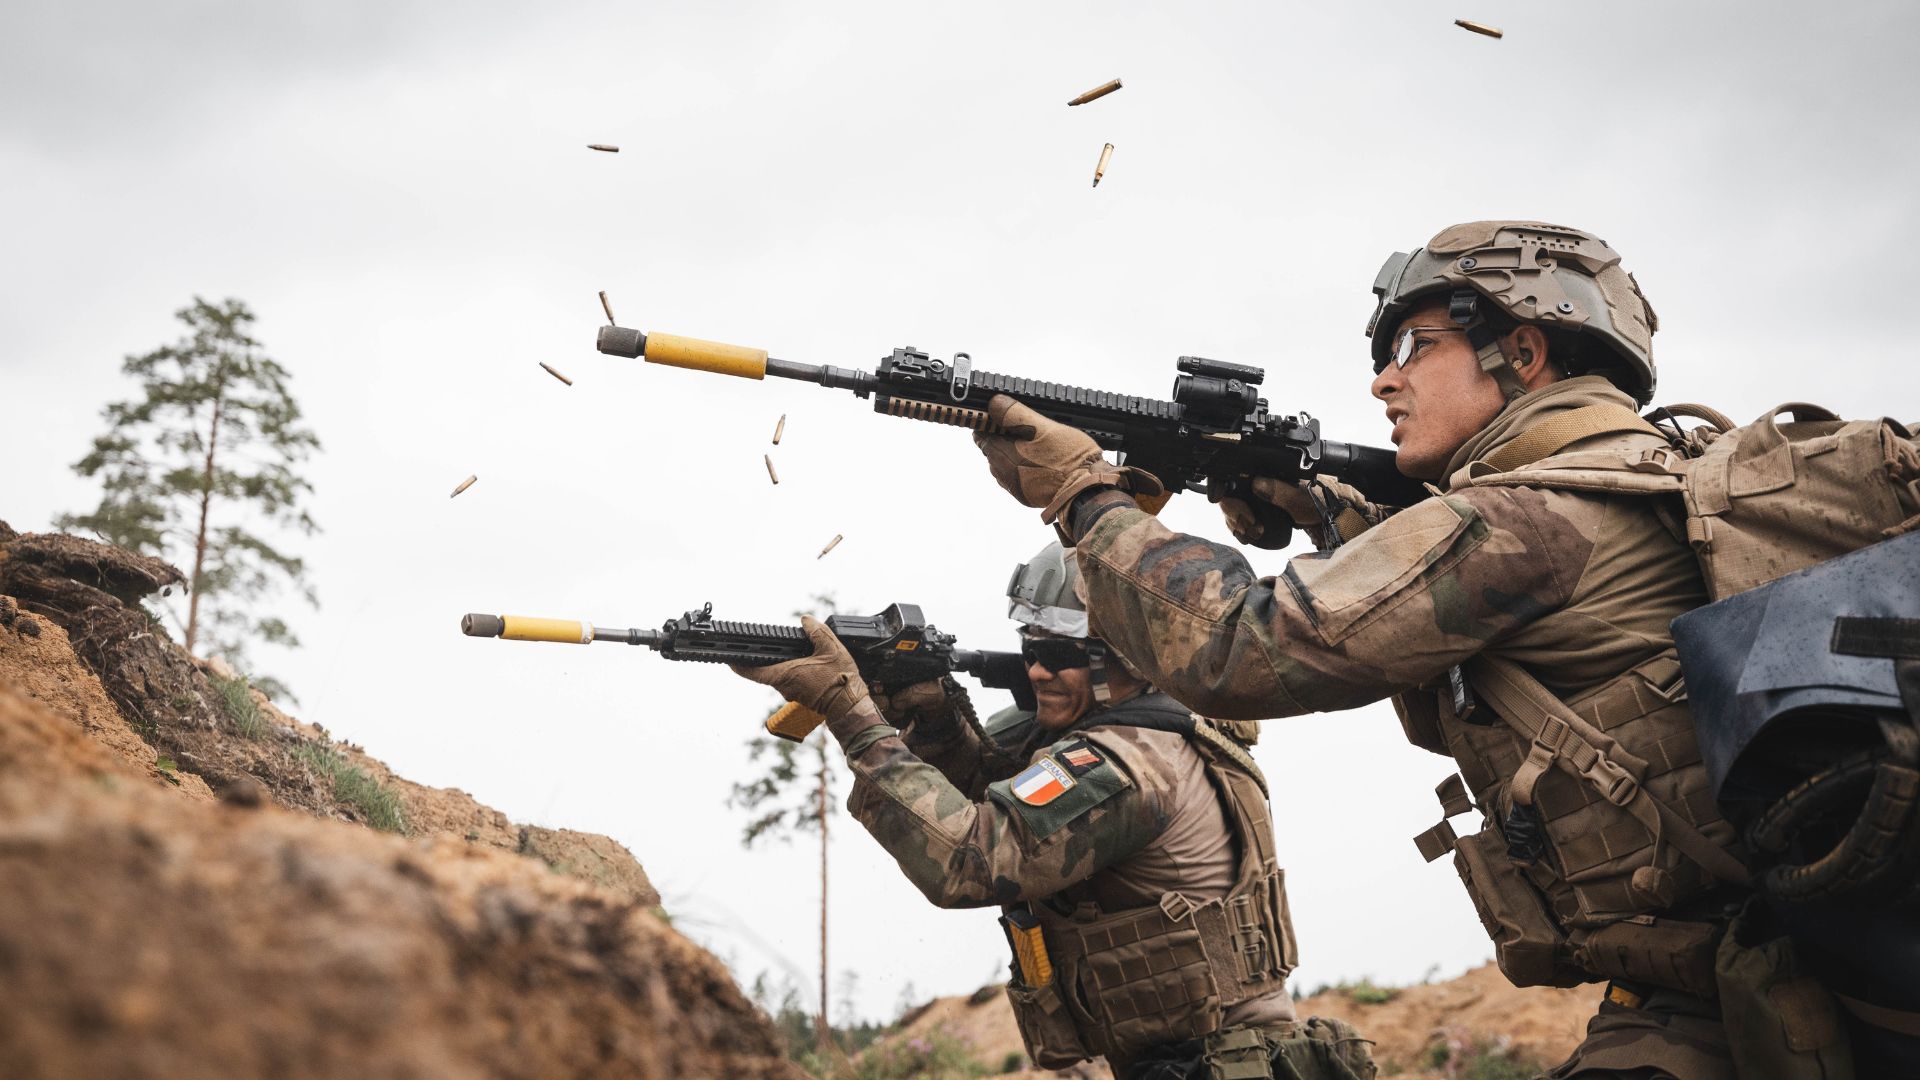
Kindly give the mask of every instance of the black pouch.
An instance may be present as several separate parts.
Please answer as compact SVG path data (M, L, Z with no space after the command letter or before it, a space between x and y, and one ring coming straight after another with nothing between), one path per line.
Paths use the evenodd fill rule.
M1735 920L1719 944L1715 974L1730 1048L1741 1080L1851 1080L1855 1075L1852 1050L1835 998L1798 957L1790 937L1770 935L1773 929L1752 901Z

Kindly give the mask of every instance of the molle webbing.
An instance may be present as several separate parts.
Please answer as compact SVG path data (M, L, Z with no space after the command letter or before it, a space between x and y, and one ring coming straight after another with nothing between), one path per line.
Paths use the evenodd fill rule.
M1132 700L1098 714L1090 727L1135 727L1180 734L1201 758L1239 855L1234 882L1224 896L1199 901L1175 890L1162 894L1159 905L1107 913L1088 901L1065 913L1045 902L1031 906L1041 924L1057 978L1083 994L1093 1015L1076 1023L1081 1040L1092 1050L1122 1062L1154 1045L1202 1037L1219 1029L1226 1009L1249 999L1284 992L1284 979L1298 960L1284 892L1284 872L1278 867L1263 777L1244 748L1206 721L1159 701L1134 706Z
M1741 862L1666 805L1652 797L1616 758L1600 747L1610 741L1520 667L1510 661L1483 654L1473 662L1473 686L1503 720L1531 742L1528 758L1510 783L1515 802L1530 804L1532 787L1546 768L1554 766L1587 782L1608 801L1631 814L1656 837L1666 841L1711 874L1731 883L1744 884L1751 880L1751 873Z
M1660 434L1659 430L1628 408L1610 403L1602 403L1551 414L1488 454L1482 461L1503 472L1530 465L1555 454L1584 439L1603 434L1636 433Z

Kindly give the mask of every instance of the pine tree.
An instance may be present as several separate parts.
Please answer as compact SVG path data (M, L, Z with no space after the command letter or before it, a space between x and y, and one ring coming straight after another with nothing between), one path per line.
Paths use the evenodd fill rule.
M834 805L829 733L822 726L802 744L763 735L749 741L749 760L768 759L766 771L750 782L734 784L728 804L756 814L742 829L742 846L749 847L766 838L792 839L788 832L818 832L820 840L820 945L819 1014L815 1029L821 1053L828 1053L832 1046L832 1030L828 1015L828 820ZM815 595L812 611L794 613L796 618L806 613L822 618L836 610L832 597ZM812 770L810 777L802 777L803 767Z
M82 476L101 478L105 491L95 511L57 518L60 528L87 530L118 546L192 566L183 611L169 609L189 652L203 649L241 668L251 639L292 647L299 643L282 618L260 612L260 604L282 584L317 607L302 561L256 530L260 523L310 536L318 528L301 503L313 488L295 469L320 446L288 389L289 374L247 332L255 317L243 302L230 298L215 306L196 296L192 305L176 313L189 332L177 342L125 360L122 372L140 381L141 399L107 405L102 414L110 427L74 467ZM258 683L285 692L269 679Z

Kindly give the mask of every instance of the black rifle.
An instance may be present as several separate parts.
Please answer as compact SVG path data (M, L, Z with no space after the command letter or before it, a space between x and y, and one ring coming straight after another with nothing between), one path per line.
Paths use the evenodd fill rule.
M957 648L956 637L929 625L917 604L895 604L872 616L833 614L824 623L849 650L862 677L885 690L896 690L956 672L970 674L986 687L1011 690L1019 708L1031 710L1036 703L1021 654ZM583 622L468 613L461 621L462 632L469 636L575 643L613 641L645 646L672 660L763 666L812 655L812 644L801 627L713 620L711 603L666 622L659 630L601 628ZM785 738L804 738L819 721L818 715L790 706L768 721L768 731Z
M1427 496L1421 483L1398 472L1393 450L1321 439L1319 421L1305 414L1273 416L1257 388L1265 377L1261 368L1195 357L1180 357L1171 401L1000 375L973 369L969 355L956 352L951 364L909 347L894 350L873 372L792 362L769 357L766 351L608 325L599 329L597 348L603 353L757 379L770 375L850 390L858 397L872 397L877 412L981 430L988 428L987 405L996 393L1011 396L1050 419L1081 429L1105 450L1120 452L1121 462L1153 473L1170 491L1197 490L1216 502L1230 496L1246 498L1265 527L1260 546L1280 548L1290 539L1291 520L1284 512L1249 496L1251 478L1265 476L1298 482L1325 474L1349 484L1382 506L1405 507Z

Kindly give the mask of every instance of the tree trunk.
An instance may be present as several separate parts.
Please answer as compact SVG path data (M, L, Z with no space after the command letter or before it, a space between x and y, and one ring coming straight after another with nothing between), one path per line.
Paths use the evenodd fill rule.
M820 1005L818 1027L819 1048L825 1053L833 1045L828 1006L829 969L828 960L828 834L829 780L826 741L823 735L820 752L817 814L820 826Z
M197 619L201 592L200 585L206 553L209 512L215 473L215 454L222 408L222 395L216 391L206 456L193 567L189 581L189 615L185 632L184 650L191 656L194 652L197 634Z

